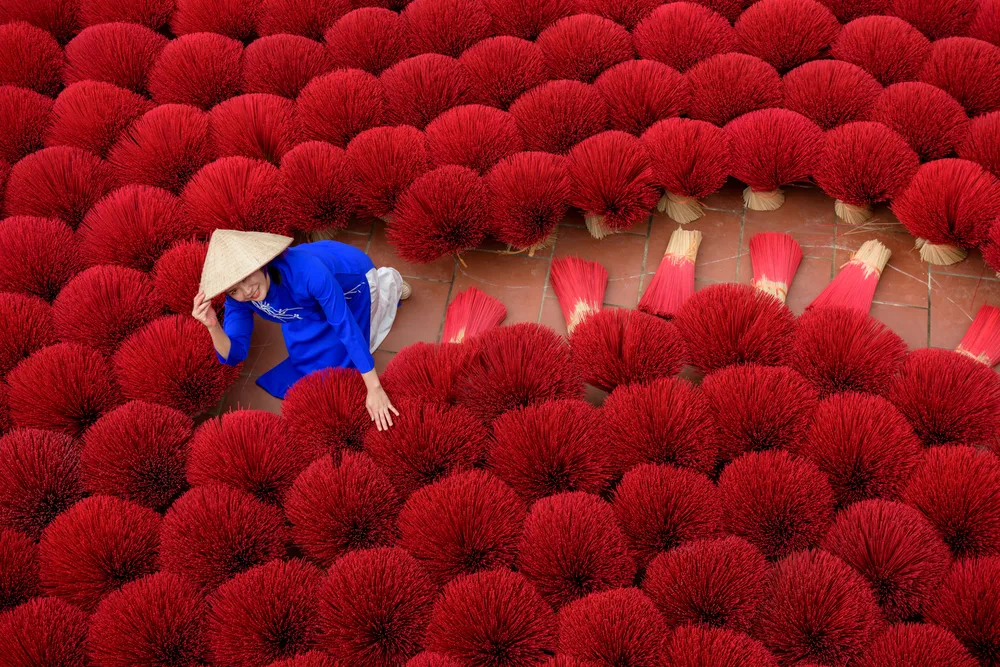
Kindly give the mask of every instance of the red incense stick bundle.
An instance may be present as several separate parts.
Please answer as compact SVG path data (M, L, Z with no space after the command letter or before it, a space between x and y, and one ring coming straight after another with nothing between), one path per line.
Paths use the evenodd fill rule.
M672 233L663 257L660 262L651 283L642 296L638 305L639 310L662 317L672 317L680 307L694 292L695 264L698 250L703 237L701 231L679 228Z
M608 278L608 272L601 264L575 257L553 259L551 270L551 281L564 316L569 334L591 314L597 312L603 304Z
M803 255L801 247L789 234L776 232L765 232L754 235L749 242L749 249L753 272L753 284L756 289L771 295L784 303L791 283L800 264Z
M825 306L840 306L854 309L867 313L870 309L879 279L891 255L891 251L878 241L870 239L863 244L826 288L813 301L808 307L810 309Z
M961 342L956 349L960 353L966 355L991 367L1000 362L1000 308L989 305L983 305L979 310Z
M460 343L485 331L498 327L507 315L506 307L496 298L488 295L475 287L471 287L457 295L447 309L442 340L449 343Z

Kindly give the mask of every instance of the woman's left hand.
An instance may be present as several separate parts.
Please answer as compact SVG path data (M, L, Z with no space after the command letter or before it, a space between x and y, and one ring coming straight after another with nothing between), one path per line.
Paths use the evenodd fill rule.
M392 414L399 415L398 410L394 407L384 389L379 385L369 390L367 396L366 405L369 415L379 431L384 431L393 425Z

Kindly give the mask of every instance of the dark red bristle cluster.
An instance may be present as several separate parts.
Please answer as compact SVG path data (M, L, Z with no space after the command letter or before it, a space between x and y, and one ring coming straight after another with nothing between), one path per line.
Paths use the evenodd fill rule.
M189 581L175 574L160 572L132 581L104 598L91 618L87 642L88 654L94 662L111 667L132 667L137 664L155 664L166 654L178 664L196 664L206 659L204 628L207 609L201 594Z
M158 56L168 42L166 37L144 26L132 23L116 22L96 25L84 29L65 46L66 66L63 75L66 85L87 80L108 82L144 95L148 93L148 85L150 72Z
M400 14L401 25L405 31L412 52L416 54L435 53L453 57L457 57L470 46L492 35L492 20L483 3L478 0L413 0L407 3Z
M750 112L728 123L725 128L730 139L731 161L731 174L747 184L753 190L768 194L784 185L806 180L812 173L820 157L823 146L823 132L813 121L798 113L785 109L773 108ZM754 7L766 4L769 0L763 0Z
M257 34L265 37L280 34L288 34L304 37L317 42L321 42L325 33L336 21L354 8L357 3L352 3L347 0L312 0L308 2L297 2L293 0L265 0L259 6L251 4L252 10L253 26Z
M537 44L515 37L505 35L486 39L470 47L459 57L459 61L469 74L473 82L473 96L482 103L505 111L522 94L551 78L543 53Z
M686 380L670 378L655 380L643 385L625 385L616 389L605 402L602 411L603 422L602 427L611 444L615 468L620 474L640 463L669 464L692 469L707 474L714 468L717 452L717 437L708 402L702 394Z
M854 64L867 72L884 86L917 79L923 64L930 52L930 41L918 30L905 21L896 17L878 15L858 18L845 25L830 49L830 55L838 60Z
M801 114L813 121L824 131L830 130L846 123L862 120L882 90L882 86L868 73L856 65L837 60L809 61L783 76L784 108Z
M191 311L194 297L200 290L200 279L207 252L207 243L192 240L179 242L162 254L153 267L154 288L159 299L170 311L179 314L185 314ZM217 313L221 313L224 300L224 296L213 298L213 306Z
M595 86L607 102L610 112L611 128L639 136L658 121L678 116L687 110L689 95L689 90L686 78L668 65L652 60L628 60L608 69L595 80Z
M435 602L424 644L428 650L441 653L462 664L479 666L494 665L516 666L537 664L555 651L557 639L557 619L551 608L523 574L502 570L495 570L461 577L448 584Z
M780 107L783 101L783 86L781 77L772 65L754 56L734 52L715 55L695 64L686 74L690 92L690 99L687 114L690 119L705 121L721 127L743 114L762 109Z
M630 549L640 568L644 568L659 555L691 541L717 537L722 519L718 491L708 478L697 472L667 465L641 464L629 470L615 488L612 504L618 523L627 537Z
M382 72L378 79L384 90L387 120L396 125L411 125L421 130L431 121L445 111L456 106L479 102L471 73L456 58L434 53L428 53L403 60Z
M40 430L16 429L0 438L0 469L6 482L0 489L0 527L16 530L36 541L46 526L55 518L86 495L79 478L79 454L72 439L67 435Z
M4 225L0 225L0 288L3 292L18 293L39 298L52 303L64 285L84 267L79 251L78 241L71 228L59 219L24 216L13 216L3 220Z
M995 0L981 0L978 5L978 10L967 32L967 36L975 38L1000 47L1000 7Z
M664 189L667 199L672 197L676 200L700 200L720 190L727 180L730 163L729 138L723 130L704 121L681 118L673 118L657 122L642 134L642 142L650 160L650 164L656 184ZM663 206L662 199L659 207Z
M290 220L287 225L290 231L304 233L342 230L347 227L358 208L355 189L356 175L352 165L345 151L325 142L309 141L298 145L283 156L280 165L281 186L287 198L286 205Z
M632 581L637 566L629 552L627 537L617 523L612 507L599 497L583 492L568 492L541 499L532 506L524 525L524 531L517 557L517 569L554 608L560 608L573 601L593 593L625 586Z
M127 583L156 571L161 517L152 510L130 502L109 496L95 495L82 500L56 517L42 532L39 545L40 584L48 595L61 598L89 612L93 612L102 598Z
M577 143L606 130L610 127L610 111L607 104L596 87L577 81L560 80L548 82L530 90L511 104L510 111L517 123L527 150L566 155Z
M659 6L658 0L580 0L577 4L577 10L583 13L597 15L615 22L621 25L631 32L644 18Z
M194 33L217 33L238 41L250 42L257 34L254 19L258 9L258 4L243 0L232 2L223 2L219 0L212 0L205 2L198 2L194 0L179 0L170 22L171 31L176 35L182 36Z
M834 41L840 31L840 26L832 12L816 0L764 0L748 7L735 23L735 29L742 51L762 59L783 73L819 56L822 51Z
M770 559L780 559L800 550L815 547L828 529L834 514L834 496L826 476L810 461L793 456L782 450L746 453L724 468L718 482L722 510L723 524L728 533L745 538Z
M573 360L584 382L609 392L621 385L646 383L652 380L674 376L679 372L687 356L686 345L673 324L642 312L609 307L589 316L573 329L570 341Z
M220 102L237 95L242 91L241 68L243 45L237 40L211 32L195 32L191 34L179 35L177 39L170 41L161 52L149 73L148 89L152 98L157 104L179 104L190 105L206 111ZM199 74L195 77L189 74L195 68Z
M884 398L863 393L848 392L830 395L817 405L808 434L788 447L791 451L812 461L827 476L839 507L844 507L862 500L878 498L893 500L898 498L921 455L921 446L905 418Z
M153 104L135 92L104 82L85 80L67 87L58 97L53 105L50 123L45 133L44 142L46 146L70 146L83 149L102 157L106 156L123 132L135 121L153 108Z
M919 511L902 504L880 500L866 500L851 505L839 513L822 544L823 548L850 565L868 581L887 621L894 622L916 617L930 604L951 563L951 556L944 542L930 523Z
M525 506L512 489L492 474L479 470L456 473L415 491L409 498L401 511L397 522L400 533L398 544L418 560L437 585L443 585L459 576L487 570L512 567L514 563L525 517Z
M729 536L716 539L694 540L657 556L647 567L642 587L661 613L668 628L680 628L688 624L709 628L721 628L741 632L749 632L758 606L762 600L769 567L763 555L747 541L737 537Z
M319 592L320 646L331 655L360 667L375 667L388 664L401 664L419 652L424 645L424 630L427 626L436 592L435 587L415 559L401 548L378 548L350 553L334 563ZM448 627L450 638L453 628Z
M4 203L7 216L32 216L61 219L74 229L78 227L86 214L100 199L114 188L114 180L111 170L107 164L95 155L79 148L64 146L53 146L28 155L14 166L7 182Z
M681 307L673 321L688 344L690 362L705 373L731 365L750 363L765 365L780 365L785 363L795 327L794 315L781 303L772 297L749 286L734 284L711 285L699 291Z
M454 405L459 401L459 391L466 369L475 357L477 350L475 339L459 344L451 343L431 344L419 342L406 347L390 361L381 377L386 390L393 395L430 403L439 403L447 406Z
M638 588L623 588L591 594L569 604L559 612L559 652L588 664L657 664L661 654L661 641L666 629L653 603Z
M1000 109L1000 47L968 37L949 37L935 42L920 74L919 81L941 88L962 105L969 116L973 117Z
M617 64L634 58L635 52L631 36L626 29L611 20L590 14L577 14L559 20L544 30L535 41L543 56L547 67L553 79L570 80L592 83L601 73Z
M296 478L314 458L323 454L322 450L312 449L295 439L289 437L286 424L279 416L269 412L257 410L239 410L205 422L198 428L190 442L187 466L187 480L193 486L223 484L245 491L265 502L278 505Z
M457 394L458 402L482 420L489 422L506 412L555 399L577 398L581 396L582 386L571 360L569 346L550 329L529 323L520 323L487 331L474 339L476 350L459 383Z
M397 13L381 7L359 7L339 18L326 32L324 37L331 67L336 69L353 68L366 71L377 76L396 63L412 55L405 30Z
M14 86L2 85L0 89L0 159L12 165L29 154L42 148L43 136L49 121L53 105L52 100L31 90Z
M86 667L90 664L86 650L88 627L88 617L85 612L61 599L39 597L31 600L0 616L0 653L8 664L18 667L41 664L60 665L66 667Z
M680 72L685 72L699 62L717 54L739 51L739 37L726 19L701 3L681 2L661 5L640 22L633 31L636 48L641 58L661 62Z
M39 595L40 591L37 547L27 535L15 530L0 528L0 615Z
M887 396L910 422L921 441L927 446L950 444L978 445L994 441L1000 431L1000 382L990 369L966 356L951 351L934 349L922 349L909 353Z
M504 414L493 422L493 438L486 457L487 467L505 482L525 501L532 502L548 496L571 491L601 493L609 486L613 475L613 462L600 431L600 412L585 402L578 400L558 400L546 402Z
M39 350L56 342L53 329L51 308L43 301L37 297L14 293L0 293L0 379L24 359Z
M892 0L821 0L821 2L831 10L840 22L844 24L863 17L887 14Z
M397 536L396 519L402 503L385 474L365 455L346 452L335 465L331 456L325 456L316 460L298 476L283 501L284 512L291 525L290 531L293 542L310 560L323 567L328 567L340 557L352 551L393 545Z
M284 215L284 203L282 195L274 186L280 179L280 174L276 166L263 161L240 156L232 156L215 160L198 171L185 186L181 196L184 206L184 211L195 232L207 236L217 228L276 233L283 232L287 224Z
M94 423L84 435L80 452L80 479L85 488L91 493L117 496L159 511L165 510L186 487L185 470L193 424L191 418L176 410L159 405L134 400L108 412Z
M945 91L926 83L908 81L891 85L880 94L868 114L868 120L882 123L903 136L923 161L936 160L949 155L965 134L968 119L961 105Z
M386 232L388 238L395 246L400 257L415 263L428 263L450 254L459 255L463 252L478 247L485 238L487 229L486 189L485 182L476 172L464 166L448 165L432 170L414 180L399 199Z
M921 511L936 528L956 558L969 558L997 555L1000 551L1000 464L992 454L966 446L930 447L915 468L901 496L903 502Z
M724 667L731 664L738 664L744 667L776 667L779 663L761 643L744 634L720 628L704 628L696 626L680 627L664 642L663 657L671 665L678 667ZM801 667L807 667L803 662Z
M463 408L446 406L438 403L423 403L404 399L399 401L400 414L394 421L392 428L384 431L370 430L365 438L364 450L385 473L395 489L405 498L422 487L436 482L454 473L467 472L483 460L489 440L488 432L474 416Z
M927 611L928 620L947 629L961 642L978 664L993 667L1000 652L1000 638L994 620L1000 612L1000 557L961 559L954 566L937 593L935 601Z
M527 40L535 40L543 30L562 18L575 14L578 10L578 5L572 0L534 0L518 5L514 5L503 0L482 0L492 18L497 33L510 35Z
M756 623L754 633L782 664L803 664L807 661L843 665L859 657L871 639L872 634L882 629L883 622L878 605L864 578L844 562L824 551L812 550L794 553L777 564L769 579Z
M197 415L216 406L239 372L239 367L220 364L210 338L202 325L187 315L172 315L156 319L126 339L112 358L115 377L124 397L133 400L144 400L174 408L191 415ZM158 362L152 365L148 356L148 350L158 350Z
M400 198L409 185L431 168L423 133L412 127L402 125L394 127L378 127L361 133L349 142L346 153L357 179L354 188L361 210L366 214L384 219L390 218Z
M563 219L568 209L571 185L565 159L560 156L542 152L521 152L502 160L486 175L491 221L491 233L512 247L520 249L529 249L529 253L547 244L555 233L556 227Z
M32 90L41 94L54 97L62 87L63 81L62 74L65 67L65 57L62 49L53 37L44 30L23 21L14 20L0 27L0 85Z
M10 371L6 378L9 390L7 399L13 424L21 428L34 428L63 432L76 438L103 414L121 403L121 395L112 375L111 366L99 352L75 343L58 343L35 352Z
M111 265L101 265L85 270L70 280L53 303L52 316L56 334L61 341L88 346L110 357L127 337L156 318L163 308L154 295L152 282L147 275L135 269Z
M252 567L266 563L285 554L286 531L283 516L278 509L263 503L247 493L221 485L212 485L190 490L173 503L164 516L159 545L159 564L163 571L180 575L205 591L213 590L226 581Z
M278 166L284 155L300 142L299 121L296 117L296 109L305 108L305 102L300 108L286 98L270 94L256 93L237 96L216 105L209 113L211 142L216 156L221 158L237 156L268 162Z
M937 41L943 38L965 35L977 12L979 4L978 0L892 0L888 5L888 13L906 21L922 32L928 39Z
M366 130L385 124L386 116L386 94L379 79L370 73L354 69L346 69L332 72L313 79L303 87L296 100L295 111L303 139L325 141L344 149L352 138Z
M84 0L80 5L80 17L82 25L89 26L119 21L141 24L155 31L166 28L174 8L174 3L167 0L131 0L127 2L110 2L106 0Z
M964 139L957 147L958 156L978 164L998 178L1000 178L1000 137L1000 111L982 115L973 119L968 126L968 131Z
M443 113L427 125L425 135L428 154L433 166L460 165L483 175L499 161L521 151L523 145L515 120L509 113L487 106L475 104L455 107Z
M260 38L245 48L242 66L243 90L247 93L260 93L277 95L294 100L300 91L314 78L320 76L334 68L331 59L323 45L299 35L276 34Z
M317 597L322 584L323 572L315 566L295 560L285 561L276 560L244 571L220 586L207 600L209 609L205 624L205 636L211 663L220 667L264 667L274 661L289 658L314 646L321 632Z
M291 658L276 661L271 663L268 667L337 667L337 664L332 657L328 653L317 650L312 650L304 653L300 653Z
M299 441L311 451L328 451L335 454L345 449L360 451L365 433L371 426L371 420L365 408L366 387L360 377L344 369L328 369L305 377L291 387L286 395L282 413L288 425L289 436Z
M941 626L925 623L894 624L873 640L857 663L861 667L966 667L975 667L979 664L968 652L953 634Z
M96 204L84 218L77 233L82 257L89 266L116 265L147 273L153 269L157 260L175 243L191 237L193 231L184 215L183 207L179 198L164 189L143 185L128 185L116 190Z

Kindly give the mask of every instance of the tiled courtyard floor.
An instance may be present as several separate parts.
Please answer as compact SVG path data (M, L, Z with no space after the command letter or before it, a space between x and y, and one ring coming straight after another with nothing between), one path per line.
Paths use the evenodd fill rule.
M696 267L696 287L728 281L750 282L752 275L747 243L754 234L764 231L789 232L803 247L804 257L788 296L788 305L798 315L866 239L877 238L893 252L876 292L871 314L891 327L912 347L955 347L983 303L1000 305L1000 282L975 253L958 265L930 268L920 260L912 238L886 208L876 209L876 220L861 228L836 223L832 200L815 187L788 188L785 205L773 212L745 211L739 184L732 180L722 192L707 199L706 217L686 227L704 232ZM386 240L383 223L359 223L337 238L367 251L377 266L395 266L413 287L413 295L400 309L393 329L374 357L380 372L396 352L414 342L439 340L447 304L461 291L473 285L501 300L508 308L507 322L537 321L565 334L564 322L548 278L552 256L576 255L602 263L610 274L605 304L633 309L656 269L676 222L656 214L630 231L597 241L590 236L580 218L569 218L560 226L555 246L533 256L506 253L501 248L474 250L463 255L464 267L451 256L426 265L414 265L399 260ZM281 404L255 385L254 379L286 356L280 329L258 319L250 354L240 379L220 405L220 412L235 406L278 411Z

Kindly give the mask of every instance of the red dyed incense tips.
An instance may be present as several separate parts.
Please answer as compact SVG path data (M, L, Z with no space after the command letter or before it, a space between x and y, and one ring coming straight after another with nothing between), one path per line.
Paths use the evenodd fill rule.
M854 309L867 313L870 308L879 279L891 255L891 251L878 241L870 240L865 242L844 266L840 272L810 305L809 309L825 306L840 306Z
M447 309L442 340L451 343L460 343L485 331L498 327L506 317L507 313L506 307L497 298L489 296L474 286L457 295Z
M662 317L672 317L680 307L694 292L695 265L697 254L703 235L701 231L678 228L672 234L652 281L640 300L638 306L639 310Z
M1000 308L989 305L983 305L979 310L961 342L956 349L959 353L966 355L991 367L1000 362Z
M802 259L802 250L798 243L788 234L776 232L765 232L754 235L748 244L753 271L753 284L755 288L773 296L784 303L791 283Z
M567 326L567 330L570 334L589 315L598 311L603 304L608 278L608 272L601 264L575 257L553 259L551 271L551 280Z

